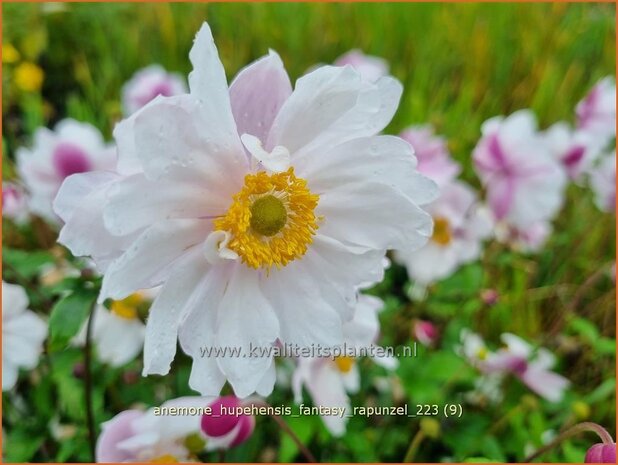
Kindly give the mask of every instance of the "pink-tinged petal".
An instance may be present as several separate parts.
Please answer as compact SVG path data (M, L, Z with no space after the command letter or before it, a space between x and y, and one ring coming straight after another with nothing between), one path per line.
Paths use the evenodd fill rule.
M375 183L356 183L346 185L321 195L316 213L325 217L320 227L320 233L331 237L341 242L381 250L392 248L397 249L407 248L413 250L425 244L431 235L433 224L431 217L402 194L386 185Z
M189 54L190 61L193 65L193 70L189 75L188 79L191 94L200 101L209 126L202 128L204 130L208 129L214 137L222 137L231 140L238 135L232 111L229 92L224 68L219 57L209 25L205 22L196 36L194 44Z
M558 402L562 399L565 390L570 384L569 380L562 376L547 370L539 369L531 367L522 374L521 377L522 381L532 390L542 397L551 402Z
M119 443L134 435L135 433L132 426L133 421L143 416L145 413L138 410L126 410L117 415L113 418L102 425L102 431L97 441L96 448L96 461L102 463L127 462L135 459L131 453L118 447Z
M402 139L394 136L383 135L355 139L336 146L329 150L319 157L304 157L295 164L295 169L298 175L308 180L311 191L319 194L337 189L349 183L369 183L374 182L392 186L415 201L419 205L424 205L432 201L437 197L438 191L435 183L420 174L414 168L414 157L410 145Z
M143 374L167 374L176 351L178 328L189 307L195 303L193 298L199 283L207 271L207 263L200 253L192 253L175 267L172 273L163 286L160 293L151 306L147 323L147 329L144 347L144 363Z
M445 185L454 179L461 171L461 167L451 157L445 139L440 136L434 135L433 127L428 126L413 126L408 128L401 133L400 137L410 143L414 151L414 154L418 161L417 170L432 179L440 186Z
M261 58L240 71L230 86L229 90L232 109L239 134L251 134L263 142L266 142L272 124L282 105L292 92L292 87L288 76L280 57L272 51L266 56Z
M244 354L251 354L251 347L257 347L261 350L270 348L279 336L279 323L273 308L264 296L259 286L259 276L255 271L242 264L236 264L223 297L219 306L215 346L220 347L241 347ZM233 388L236 395L242 398L254 393L261 379L271 365L272 354L259 354L255 356L240 357L231 355L217 358L219 365Z
M488 195L488 203L491 208L496 219L500 220L506 217L512 207L515 193L516 181L512 178L505 178L499 183L494 184L491 188L488 188L487 197Z
M187 92L186 84L181 76L175 73L168 73L162 66L154 64L139 70L133 76L123 87L122 92L122 104L125 115L129 115L141 108L159 95L166 96L170 96L182 94Z
M389 71L388 63L384 59L377 57L365 54L359 50L351 50L337 59L332 63L336 66L340 66L351 65L358 71L365 80L371 81L375 81L382 77L387 75Z
M187 253L196 245L201 243L208 233L212 226L210 220L197 220L181 219L157 223L145 230L122 255L108 267L104 276L100 298L101 302L104 298L121 299L140 289L152 288L160 284L171 271L170 265ZM204 264L208 265L204 258Z

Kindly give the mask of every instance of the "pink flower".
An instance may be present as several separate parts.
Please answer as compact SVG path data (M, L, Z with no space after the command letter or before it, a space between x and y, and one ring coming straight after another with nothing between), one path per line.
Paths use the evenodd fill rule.
M116 156L115 149L110 145L106 145L100 132L93 126L70 119L66 119L59 122L55 127L53 131L47 128L38 128L34 134L34 142L31 148L18 148L17 153L17 168L30 194L30 207L31 211L53 222L60 221L52 210L52 202L61 185L66 178L74 174L103 170L114 170L116 162Z
M434 135L434 130L432 126L428 125L424 126L412 126L402 132L399 136L411 144L413 148L418 161L417 169L423 174L429 177L436 182L439 186L443 186L457 177L461 170L461 168L457 162L453 161L449 152L445 139L440 136Z
M184 80L179 74L173 73L168 73L164 68L159 65L151 65L136 72L130 80L123 86L122 93L122 104L125 115L129 115L141 108L159 95L166 96L172 96L187 93L187 87Z
M560 162L571 179L578 179L583 172L591 165L600 153L603 144L600 142L599 138L586 131L579 130L573 131L567 123L559 122L547 129L543 134L543 139L547 147L556 160Z
M502 341L506 344L506 348L501 349L486 358L482 370L489 373L495 372L510 373L517 377L534 392L551 402L559 402L563 396L564 391L570 384L566 378L549 370L555 364L555 357L547 350L543 348L535 349L522 339L513 334L507 333L501 335Z
M604 138L609 139L615 137L616 119L616 91L615 80L611 77L606 77L597 83L583 100L576 106L577 124L578 128L586 130Z
M350 65L358 71L364 79L371 82L376 81L381 77L388 75L389 71L388 63L383 59L375 56L365 55L361 50L352 50L336 59L333 64L336 66L341 66Z
M529 110L521 110L505 118L499 117L486 121L482 128L482 136L473 153L476 170L486 188L489 204L496 218L518 228L525 228L539 221L551 219L559 210L563 202L566 176L559 162L554 159L538 134L534 115Z
M438 331L434 324L428 321L416 320L414 323L413 330L414 336L419 342L425 346L430 346L434 345L438 338Z
M19 224L23 224L28 219L29 214L27 194L21 186L12 182L3 182L2 187L2 216L8 218Z
M207 406L210 399L196 396L178 398L166 402L159 407L152 408L146 411L134 410L123 411L110 420L104 423L96 445L96 462L152 462L158 460L166 463L191 461L193 454L203 451L208 439L201 431L199 410ZM171 409L175 409L173 414Z
M211 415L206 414L202 416L201 423L201 428L204 433L211 438L208 445L208 449L234 447L246 441L251 435L255 426L255 420L253 416L238 413L238 409L243 407L243 401L232 395L220 397L210 404L212 411Z
M616 154L615 151L613 153L603 156L597 165L589 171L589 183L595 195L595 202L599 209L608 212L614 212L616 203Z
M587 463L616 463L616 443L612 444L598 443L589 448L586 454L584 462Z

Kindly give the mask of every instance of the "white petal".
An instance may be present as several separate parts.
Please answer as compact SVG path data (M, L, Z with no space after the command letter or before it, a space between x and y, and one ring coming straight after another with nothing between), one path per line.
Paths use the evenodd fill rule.
M155 224L146 230L138 237L127 251L110 265L105 274L100 297L100 302L106 298L121 299L138 290L153 287L160 284L162 279L170 272L169 265L186 253L193 246L200 243L207 234L211 223L207 220L172 220ZM206 260L200 256L201 260L207 265Z
M262 277L262 288L266 297L272 304L278 316L281 331L280 338L283 343L296 344L300 347L309 347L314 344L329 347L339 346L343 343L342 326L342 314L348 313L348 303L341 299L335 300L325 297L323 281L301 260L293 263L280 270L272 270L270 274ZM344 305L344 309L337 308L338 303Z
M228 87L224 68L219 57L209 25L205 22L196 36L194 44L189 54L190 61L193 65L193 69L188 78L191 94L199 99L204 107L204 111L211 126L208 126L208 130L230 140L238 137L235 123L232 113Z
M202 246L203 252L206 259L209 263L214 264L222 263L225 260L235 260L239 258L237 253L227 247L231 238L231 234L226 231L213 231L207 237Z
M296 172L302 177L308 180L312 192L318 193L327 192L348 183L380 183L394 187L409 197L418 205L424 205L434 200L438 194L438 189L434 182L419 173L415 168L416 163L411 146L401 138L393 136L375 136L355 139L329 149L322 156L304 157L294 163Z
M168 374L176 349L178 327L185 314L186 309L192 305L197 286L207 271L208 264L199 253L192 253L181 266L178 266L163 286L159 295L152 304L147 322L147 328L144 349L144 363L143 374Z
M402 90L401 84L391 78L382 78L374 84L362 80L358 72L349 66L341 67L323 66L299 79L292 94L283 105L272 126L268 141L267 147L282 145L288 148L294 157L311 153L318 155L332 145L359 137L373 135L382 130L391 119L397 107Z
M241 347L247 358L230 356L218 358L219 365L224 372L238 397L246 397L254 392L270 366L272 357L259 355L253 357L249 355L251 346L265 349L272 346L279 335L279 324L273 309L260 290L257 272L242 265L236 265L233 274L230 279L224 296L219 306L216 342L216 347Z
M257 162L263 166L268 170L276 173L286 171L290 166L290 154L286 147L280 146L275 146L269 153L264 149L260 140L256 137L246 133L241 136L241 140L245 147Z
M110 186L108 195L109 199L103 211L103 215L106 228L113 234L117 236L126 235L147 227L159 221L180 218L192 219L210 217L224 214L231 199L231 195L221 194L208 188L208 186L189 182L169 182L163 187L159 181L152 181L139 174L124 179Z
M186 318L182 323L179 332L179 340L183 351L193 359L193 363L189 380L189 386L203 395L219 395L225 381L225 377L219 368L215 354L207 354L206 349L215 349L215 331L217 311L228 281L232 267L228 265L214 267L209 270L197 287L196 296L193 300L193 304L188 310Z
M424 244L432 233L432 218L402 194L388 186L378 183L346 184L338 189L321 194L316 213L325 217L320 227L320 233L334 238L344 243L377 249L418 248Z

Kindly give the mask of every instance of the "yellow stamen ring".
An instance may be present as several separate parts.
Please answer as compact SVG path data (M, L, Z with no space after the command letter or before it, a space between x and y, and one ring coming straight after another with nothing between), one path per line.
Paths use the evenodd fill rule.
M255 269L286 266L290 262L303 256L312 242L314 233L318 228L316 216L314 212L319 200L319 196L310 192L304 179L295 177L293 167L284 172L271 174L264 172L246 175L244 186L233 198L233 202L224 216L215 220L214 224L215 230L230 232L231 238L227 247L237 253L244 263Z

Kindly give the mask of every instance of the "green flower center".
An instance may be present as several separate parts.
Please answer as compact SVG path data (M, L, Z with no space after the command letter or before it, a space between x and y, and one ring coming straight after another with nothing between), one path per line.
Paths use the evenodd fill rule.
M282 201L273 195L267 195L257 199L250 208L251 217L250 220L250 226L255 232L261 235L270 237L275 235L285 226L287 219L287 211Z

